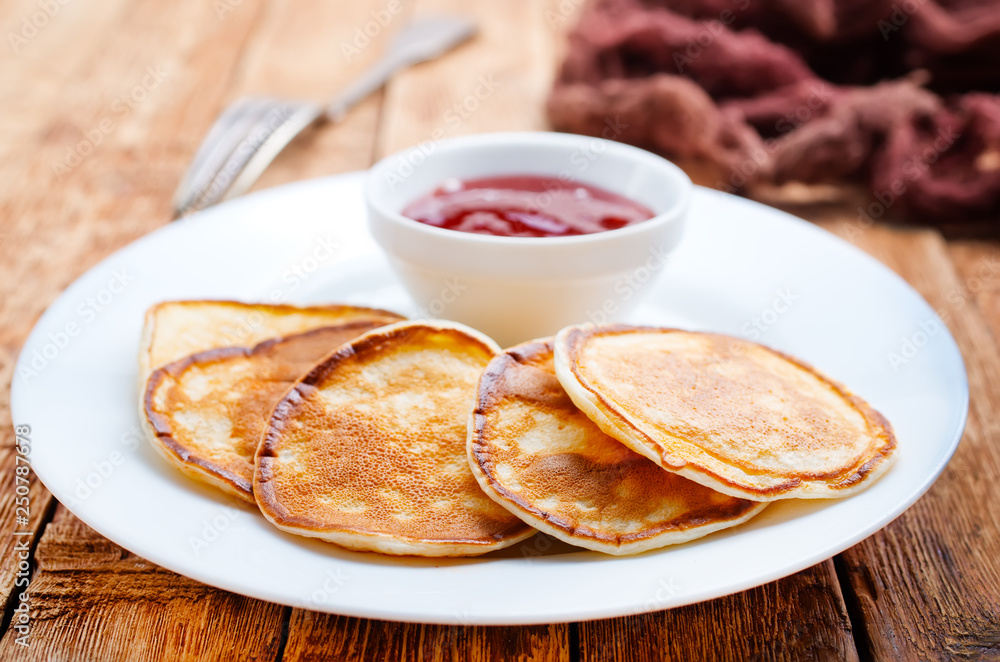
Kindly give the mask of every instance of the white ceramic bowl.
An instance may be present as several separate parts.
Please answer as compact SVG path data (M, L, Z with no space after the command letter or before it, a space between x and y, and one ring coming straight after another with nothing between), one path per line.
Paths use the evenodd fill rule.
M475 327L507 346L529 339L552 335L566 325L588 321L601 322L618 320L635 306L645 286L658 276L667 255L681 239L692 188L691 180L676 165L644 150L603 139L548 132L483 134L418 145L383 159L370 170L365 187L370 229L406 289L420 307L422 317L451 319ZM467 179L508 175L530 175L566 178L593 185L641 203L654 212L654 218L624 228L586 235L551 238L518 238L481 235L433 227L407 218L400 213L410 202L436 189L447 178Z

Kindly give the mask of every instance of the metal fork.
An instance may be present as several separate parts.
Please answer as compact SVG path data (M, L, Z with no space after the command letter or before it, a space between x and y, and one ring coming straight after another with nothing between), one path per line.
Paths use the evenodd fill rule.
M476 30L475 24L466 18L442 15L418 18L407 25L395 37L380 60L327 104L310 101L260 97L243 97L230 104L219 117L206 135L173 198L174 219L240 195L248 190L282 149L297 135L312 124L324 121L338 122L349 109L385 84L396 72L411 65L437 57L473 36Z

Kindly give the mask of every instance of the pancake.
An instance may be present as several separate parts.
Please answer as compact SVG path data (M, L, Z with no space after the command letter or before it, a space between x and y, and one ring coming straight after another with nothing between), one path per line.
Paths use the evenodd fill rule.
M377 317L368 321L354 321L269 340L250 348L232 347L207 349L156 369L148 380L144 398L144 424L154 445L168 461L190 477L206 482L250 503L255 503L252 486L256 450L274 407L291 386L328 353L364 333L385 324L385 320Z
M480 379L476 407L469 427L468 454L471 467L485 493L530 525L570 544L614 555L632 554L687 541L742 523L761 511L767 504L727 496L664 470L603 432L575 406L555 376L552 340L533 341L511 348L491 361Z
M477 379L499 349L493 341L465 326L444 322L403 322L372 331L328 356L286 394L276 408L257 453L254 491L259 506L266 518L284 531L327 540L351 549L399 555L442 556L477 555L514 544L536 532L482 493L466 459L467 420L473 407Z
M154 369L200 351L223 347L251 347L270 338L303 332L315 328L359 320L383 319L388 323L402 320L401 316L386 311L356 306L340 305L302 307L287 305L225 301L168 301L153 306L146 313L139 358L139 373L140 393L144 392L147 379Z
M562 329L555 341L556 374L575 404L605 432L667 470L732 496L761 501L789 498L840 498L864 489L885 472L895 457L896 441L889 422L862 399L799 360L752 342L722 335L658 328L586 325Z

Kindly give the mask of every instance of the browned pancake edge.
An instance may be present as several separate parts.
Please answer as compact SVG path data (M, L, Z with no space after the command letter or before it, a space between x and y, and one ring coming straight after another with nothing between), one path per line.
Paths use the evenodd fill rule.
M666 469L717 490L738 497L760 501L769 501L785 498L839 498L856 492L870 484L888 470L896 457L897 441L891 425L886 418L861 398L850 392L845 386L830 378L800 359L757 343L718 334L702 334L759 347L810 374L834 392L863 418L873 439L870 451L851 464L834 473L813 474L806 472L786 477L779 483L763 489L732 479L690 460L664 452L662 444L634 421L630 414L587 380L580 368L580 353L588 341L597 336L640 333L695 333L679 329L622 325L597 326L589 324L565 328L557 337L556 350L561 382L570 375L575 384L587 394L582 398L572 389L567 389L577 405L586 412L603 431Z

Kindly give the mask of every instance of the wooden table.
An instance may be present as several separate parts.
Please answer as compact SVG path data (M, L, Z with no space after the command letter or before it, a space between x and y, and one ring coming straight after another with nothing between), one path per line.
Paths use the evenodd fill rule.
M788 578L743 593L693 606L615 620L530 627L445 627L361 620L294 609L230 594L165 571L109 542L85 526L32 479L29 537L15 537L15 453L8 401L14 361L26 335L47 305L80 274L113 251L168 222L171 193L209 125L228 101L247 92L322 98L359 73L400 25L415 12L454 11L473 15L482 23L483 35L447 58L410 70L355 109L343 123L314 130L278 158L257 187L366 168L379 156L430 138L439 128L447 136L497 130L545 128L543 105L563 39L581 0L422 0L398 6L394 0L174 0L0 0L0 20L7 39L0 70L0 391L0 531L0 590L5 603L0 658L72 660L251 659L507 660L1000 659L1000 416L1000 245L977 241L946 241L934 230L862 225L845 204L803 208L800 212L869 252L910 281L947 320L967 361L972 397L968 427L957 455L928 494L886 529L844 553ZM32 561L30 646L20 646L10 625L17 599L18 548L27 541Z

